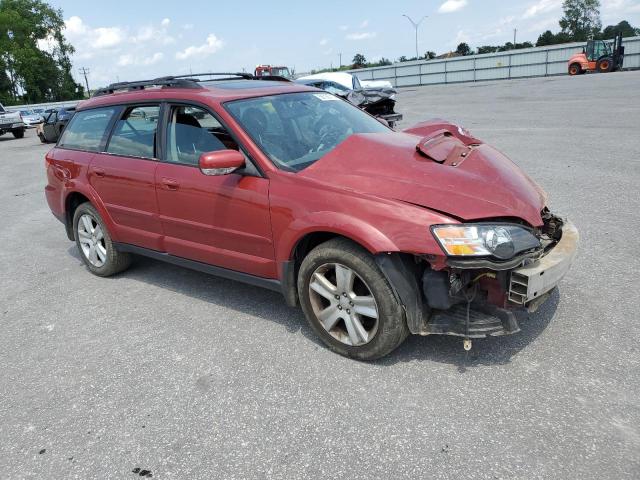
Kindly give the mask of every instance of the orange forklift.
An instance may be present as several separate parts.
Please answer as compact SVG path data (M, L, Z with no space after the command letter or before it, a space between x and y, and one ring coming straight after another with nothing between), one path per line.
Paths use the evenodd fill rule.
M594 72L605 73L619 70L623 67L624 49L622 45L622 33L618 31L613 42L607 42L603 40L589 40L581 53L574 54L568 61L568 73L572 76L583 74L587 72Z

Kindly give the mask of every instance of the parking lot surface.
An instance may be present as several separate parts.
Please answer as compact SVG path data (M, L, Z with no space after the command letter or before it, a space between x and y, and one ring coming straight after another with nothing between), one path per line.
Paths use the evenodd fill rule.
M547 190L552 210L570 217L581 231L581 243L576 263L550 301L538 313L521 316L521 334L475 342L467 355L460 339L451 337L412 337L392 355L376 363L360 363L329 352L315 338L299 310L288 308L279 294L146 259L138 259L129 271L107 280L93 276L84 268L74 245L66 239L63 227L49 212L44 196L43 156L50 146L41 145L32 129L19 141L8 135L0 137L0 479L137 478L148 472L157 479L268 478L400 478L611 479L640 478L640 347L639 296L640 169L640 72L616 73L404 89L399 93L397 110L405 115L402 127L433 116L454 120L507 154Z

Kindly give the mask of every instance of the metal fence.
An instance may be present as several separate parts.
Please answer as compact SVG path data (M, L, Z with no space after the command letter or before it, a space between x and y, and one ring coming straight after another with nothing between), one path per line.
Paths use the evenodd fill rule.
M33 110L34 108L43 109L58 108L75 107L80 100L72 100L74 101L52 102L35 104L13 105L6 105L5 109L10 111L21 110Z
M388 66L353 70L349 71L362 80L388 80L396 87L506 79L546 76L567 74L567 60L575 53L581 52L585 42L522 49L496 53L459 57L441 60L424 60L399 63ZM640 37L629 37L622 40L625 48L624 69L640 69Z

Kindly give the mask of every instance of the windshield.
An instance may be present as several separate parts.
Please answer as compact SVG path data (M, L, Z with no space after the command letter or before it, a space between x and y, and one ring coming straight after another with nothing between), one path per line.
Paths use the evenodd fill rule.
M279 68L272 68L271 71L271 75L280 76L287 78L291 77L290 76L290 73L287 67L283 67Z
M20 114L23 116L26 116L33 115L33 112L28 110L20 110Z
M2 104L0 104L0 113L6 113L6 112Z
M228 111L262 150L278 167L292 171L299 171L309 166L331 151L352 134L365 133L390 132L388 128L361 110L346 101L325 92L304 92L261 97L234 101L224 104Z

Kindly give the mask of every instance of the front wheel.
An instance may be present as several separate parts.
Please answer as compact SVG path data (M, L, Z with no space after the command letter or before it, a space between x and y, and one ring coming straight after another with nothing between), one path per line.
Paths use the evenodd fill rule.
M22 138L24 137L25 131L24 129L18 129L16 130L12 130L12 132L13 136L17 139Z
M568 71L568 72L570 76L574 76L578 75L582 73L582 69L579 63L574 63L569 66Z
M111 276L128 268L131 262L130 254L119 252L115 249L108 231L101 217L95 208L89 202L79 205L74 214L73 223L75 240L82 259L89 270L96 275L103 277Z
M310 325L328 347L341 355L362 360L373 360L384 356L396 349L409 334L402 308L387 280L376 264L372 256L358 245L346 239L333 239L318 246L307 255L301 265L298 277L298 292L302 308Z
M599 60L598 61L596 66L596 70L600 73L607 73L612 71L613 67L613 62L611 58L606 57Z

